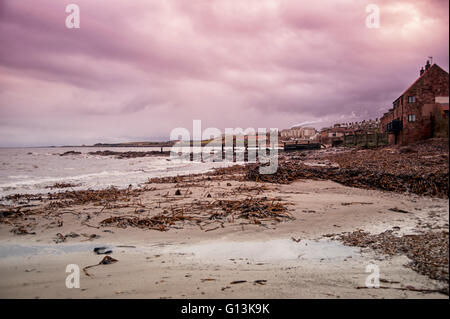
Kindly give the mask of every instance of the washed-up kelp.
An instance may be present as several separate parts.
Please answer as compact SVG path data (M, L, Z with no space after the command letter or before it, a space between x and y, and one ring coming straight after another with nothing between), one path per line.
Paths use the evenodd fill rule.
M448 141L438 139L406 147L396 147L371 150L359 150L355 149L339 152L333 150L327 151L310 152L307 156L301 157L297 156L280 161L276 174L259 174L260 163L247 166L246 180L285 184L300 179L310 179L331 180L347 186L401 192L409 192L421 195L435 196L443 198L448 197L449 178L448 173ZM308 162L313 160L325 163L318 165L308 165Z
M64 202L65 206L76 204L85 204L89 203L100 204L108 202L121 201L128 201L146 191L146 188L134 189L130 188L120 189L113 186L105 189L95 190L90 189L84 190L67 190L63 192L59 192L44 194L16 194L3 197L2 200L7 200L15 202L19 202L44 201L44 200Z
M167 151L162 152L158 151L133 151L121 152L106 150L104 151L99 151L91 152L87 153L90 155L99 156L113 156L119 159L130 158L146 157L151 156L169 156L171 152Z
M150 229L162 231L166 231L170 228L168 227L174 225L178 221L184 221L192 218L179 213L171 214L167 214L162 213L157 215L153 217L146 217L124 216L119 216L111 217L107 218L100 222L100 226L115 226L121 228L126 228L127 226L141 228L146 229Z
M67 201L71 204L81 204L92 203L103 204L108 202L121 201L129 201L131 198L136 197L144 191L143 189L119 189L115 187L111 187L106 189L100 190L86 190L68 191L56 193L49 193L47 197L48 200L63 200Z
M422 234L418 234L404 235L400 237L394 235L392 229L376 235L372 235L363 231L357 231L350 233L342 234L337 237L346 245L361 247L369 247L378 252L389 255L404 254L411 260L407 266L416 271L433 279L449 283L449 235L448 231L434 232L429 232ZM448 285L447 287L447 295L448 293Z
M71 188L81 186L81 184L66 183L62 182L64 183L56 183L52 185L44 187L47 188L51 189L66 188Z
M43 195L41 194L14 194L10 195L7 195L0 199L3 200L4 200L16 202L22 201L22 202L41 201L43 200Z
M118 262L118 260L111 257L107 255L97 264L87 266L83 268L83 271L87 276L92 277L92 275L87 272L87 269L101 265L107 265L112 264Z
M221 168L216 168L212 171L206 173L190 174L177 176L157 177L148 179L148 184L176 183L181 185L178 186L183 188L183 182L185 186L187 182L208 182L212 181L233 180L243 180L243 177L247 171L245 165L235 165L227 167Z
M198 201L193 203L176 206L172 206L170 211L166 210L158 215L147 217L125 216L114 216L107 218L100 222L100 226L113 226L125 228L128 226L146 229L152 229L162 231L167 231L170 227L179 228L180 223L187 222L192 222L198 225L202 229L206 231L214 230L223 227L225 222L233 222L237 219L247 220L249 224L261 224L265 221L280 222L286 219L294 219L287 211L287 208L281 203L274 199L265 198L249 198L241 200ZM205 229L205 227L216 223L220 223L218 227Z
M368 169L355 168L351 169L342 168L334 169L319 167L311 167L298 163L282 163L275 174L259 174L259 165L255 165L248 168L246 179L252 181L287 184L299 179L308 179L331 180L347 186L371 189L378 189L399 192L409 192L422 195L436 196L443 198L448 196L448 173L444 172L438 172L429 174L415 175L410 172L394 174L380 171L372 171Z

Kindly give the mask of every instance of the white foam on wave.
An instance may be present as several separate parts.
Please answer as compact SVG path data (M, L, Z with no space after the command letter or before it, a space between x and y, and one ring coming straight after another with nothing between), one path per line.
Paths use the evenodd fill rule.
M29 178L29 176L27 175L11 175L7 177L13 179L20 178Z
M234 163L214 163L208 162L204 163L176 160L165 157L150 157L119 159L111 156L75 156L58 156L63 150L54 149L53 157L49 158L40 156L29 156L29 150L15 150L14 154L0 153L0 159L5 159L12 163L11 167L0 167L0 197L17 193L40 193L57 192L61 190L48 188L56 183L69 183L78 185L73 189L100 189L115 186L121 188L131 185L136 186L146 182L150 178L202 173L210 171L215 167L229 166ZM47 155L48 151L39 150L37 155ZM27 170L33 166L33 170ZM23 174L25 168L27 174ZM10 160L14 156L14 161Z

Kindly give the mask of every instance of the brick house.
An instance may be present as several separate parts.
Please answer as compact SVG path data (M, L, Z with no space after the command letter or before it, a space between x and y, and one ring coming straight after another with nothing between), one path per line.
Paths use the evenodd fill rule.
M322 129L320 133L320 142L323 144L338 144L339 141L343 143L343 139L344 135L350 131L346 126L341 126L341 124L336 124L332 127Z
M406 144L435 136L436 127L445 127L445 123L439 122L448 122L449 73L448 73L436 64L430 65L429 60L424 68L420 69L420 77L393 102L393 106L380 120L380 131L388 133L388 138L389 144ZM448 124L445 133L440 132L439 136L448 136Z

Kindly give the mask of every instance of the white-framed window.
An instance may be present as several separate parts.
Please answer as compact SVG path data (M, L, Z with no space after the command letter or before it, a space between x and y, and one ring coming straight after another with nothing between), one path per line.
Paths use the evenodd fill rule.
M415 114L411 114L409 115L408 116L408 122L415 122L416 120L416 116Z
M408 98L408 102L411 103L415 103L416 101L416 97L414 96L409 96Z

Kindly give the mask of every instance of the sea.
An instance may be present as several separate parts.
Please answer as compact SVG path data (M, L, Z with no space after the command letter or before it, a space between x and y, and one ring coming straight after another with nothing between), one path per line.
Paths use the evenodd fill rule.
M89 152L104 151L108 150L116 152L122 152L135 151L139 152L160 151L161 147L48 147L38 148L0 148L0 199L5 196L13 194L43 194L68 190L93 189L102 189L112 186L120 188L125 188L131 185L135 187L147 182L149 178L204 173L219 167L224 167L234 164L229 162L198 162L174 160L167 156L153 156L119 159L114 156L108 156L90 155ZM59 189L50 187L57 183L69 183L77 186L69 188ZM59 155L69 151L81 152L82 154L61 156ZM170 151L170 148L163 148L163 151Z

